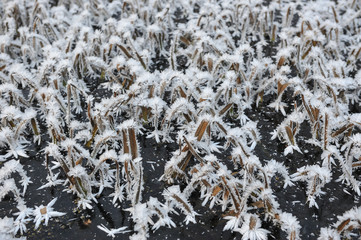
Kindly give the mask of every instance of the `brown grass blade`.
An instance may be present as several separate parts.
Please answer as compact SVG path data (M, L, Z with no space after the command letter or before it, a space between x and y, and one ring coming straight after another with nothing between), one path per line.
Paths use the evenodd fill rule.
M139 52L135 52L137 57L144 69L148 69L147 68L142 58L138 53Z
M256 225L257 221L256 222L257 219L253 216L251 216L249 226L250 230L253 230Z
M252 205L258 208L264 208L265 206L262 200L252 203Z
M357 60L359 55L361 52L361 47L360 47L355 56L355 60Z
M192 212L191 207L184 201L178 196L176 194L172 194L171 197L173 198L182 205L187 212L191 214Z
M24 125L28 122L28 120L25 120L21 121L18 125L17 123L16 130L14 136L15 139L18 139L20 135L20 131ZM15 126L12 127L14 127L16 126L13 124L10 124Z
M312 45L311 45L302 56L302 58L301 56L302 60L304 60L311 50L312 49Z
M135 132L133 128L129 128L128 131L130 144L130 148L132 159L134 159L138 157L138 149L136 137Z
M184 116L188 123L192 121L192 120L188 114L184 113L183 112L183 116Z
M153 85L151 85L149 89L149 91L148 98L152 98L154 95L155 86Z
M226 188L227 188L232 199L233 204L234 204L236 211L237 212L239 212L240 208L240 204L237 200L237 199L234 195L231 190L231 186L229 186L227 181L223 175L221 178Z
M208 188L212 187L211 186L211 185L207 180L203 179L200 181Z
M188 46L192 44L191 43L186 37L182 36L180 36L179 40L183 43Z
M122 132L123 142L123 152L126 154L130 153L129 148L127 135L125 130L123 128Z
M320 61L318 61L318 65L322 76L326 78L326 76L321 65Z
M213 188L212 195L212 197L214 197L223 189L221 187L217 185L217 186Z
M225 201L227 201L230 194L229 190L227 189L224 190L223 199Z
M314 123L315 119L314 119L309 107L304 98L304 95L301 95L302 101L305 108L307 112L312 123Z
M31 122L32 128L34 132L35 135L39 135L39 132L36 121L33 117L31 120Z
M187 96L182 87L180 86L178 87L179 91L179 95L180 94L182 98L187 98Z
M313 108L311 105L310 108L312 112L313 118L316 120L320 119L319 118L319 114L320 110L317 108Z
M195 158L201 162L203 162L203 160L193 148L192 146L186 138L185 136L183 137L185 141L188 146L189 150Z
M347 130L348 129L353 127L355 125L351 123L352 124L345 125L336 131L331 134L331 137L335 137L341 134Z
M240 71L241 74L240 75L245 83L247 80L247 78L243 70L241 68Z
M276 36L277 26L275 25L273 25L272 30L271 36L271 40L273 43L276 39Z
M98 126L95 122L95 125L92 132L92 136L91 139L88 140L86 144L86 147L90 148L91 144L93 141L98 130Z
M336 10L335 9L333 5L332 8L332 9L335 20L336 23L339 23Z
M209 137L211 137L211 125L208 125L206 129L208 136Z
M352 163L352 168L354 168L361 167L361 161L356 161L358 162Z
M298 123L294 124L297 126L293 127L292 126L293 132L292 131L293 135L295 135L297 130L299 126L299 124Z
M80 157L75 163L75 165L77 165L81 164L84 158L82 157Z
M128 58L132 58L132 57L129 53L127 49L121 45L117 44L117 45L123 52Z
M139 202L141 199L141 190L143 177L142 174L142 168L140 164L139 169L139 179L138 183L137 190L135 198L135 204L139 203Z
M290 238L288 239L292 240L296 240L296 233L294 229L290 234Z
M213 68L213 62L212 58L208 58L208 62L207 60L208 64L208 71L211 72L212 72Z
M185 170L192 156L192 153L190 152L188 152L186 156L178 165L178 166L182 171L186 171Z
M207 120L202 120L202 121L198 127L195 134L195 138L196 136L198 141L200 141L201 140L204 133L209 123Z
M349 219L347 219L342 222L337 226L337 230L339 233L343 231L342 230L346 227L346 225L350 223L351 219L347 218Z
M219 113L220 117L221 116L229 110L233 104L234 103L230 103L226 105Z
M283 65L286 59L283 55L279 60L277 66L278 69Z
M279 97L281 93L282 94L285 89L289 86L289 83L281 84L279 80L278 82L278 95Z
M293 145L295 145L293 132L291 128L289 126L285 126L285 129L288 137L292 144Z
M325 113L325 117L324 128L324 149L327 149L328 141L327 137L328 139L328 115L329 114Z

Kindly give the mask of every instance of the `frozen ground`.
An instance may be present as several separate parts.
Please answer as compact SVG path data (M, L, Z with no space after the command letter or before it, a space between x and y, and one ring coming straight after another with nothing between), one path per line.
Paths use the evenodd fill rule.
M360 191L361 141L361 120L360 105L361 81L360 58L361 4L357 1L195 1L127 1L81 0L38 1L6 0L0 3L0 239L24 238L29 239L252 239L360 239L361 223Z

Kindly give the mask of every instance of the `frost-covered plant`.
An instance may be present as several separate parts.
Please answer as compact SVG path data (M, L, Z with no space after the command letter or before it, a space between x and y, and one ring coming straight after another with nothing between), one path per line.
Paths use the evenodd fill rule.
M335 239L350 238L358 235L354 232L357 230L360 231L361 227L361 218L360 220L361 212L360 213L361 209L360 207L357 208L355 207L347 211L342 215L337 217L338 221L331 227L321 229L321 233L318 239L320 240L327 239L331 239L329 238Z
M46 206L41 205L34 210L25 206L26 188L30 182L23 167L33 142L41 147L47 174L47 183L39 188L65 185L68 192L76 195L78 208L91 209L103 192L108 192L114 206L126 206L134 223L132 239L144 239L161 227L176 227L171 215L181 212L185 215L185 224L197 223L200 214L189 201L193 193L199 192L203 205L212 208L219 206L227 221L224 230L239 232L243 239L267 239L269 231L261 227L266 220L286 232L289 239L300 239L300 225L296 217L282 210L275 194L275 179L279 177L284 189L302 181L306 182L307 201L310 207L317 206L318 197L324 193L326 184L333 180L334 172L340 169L339 179L360 195L360 181L356 173L361 165L361 120L360 113L351 113L351 106L359 104L361 91L360 52L360 4L353 0L330 2L320 0L309 2L225 1L112 1L108 0L48 1L4 0L0 4L0 160L3 164L0 169L0 199L13 193L19 211L16 219L6 216L1 219L3 238L10 238L19 232L24 235L27 224L34 219L36 229L44 219L46 226L50 217L63 215L53 210L54 199ZM267 136L260 134L261 124L249 114L263 108L275 110L278 124L274 129L266 129L276 144L285 145L283 153L288 158L306 150L300 143L300 135L323 153L311 166L298 159L299 168L290 174L286 163L264 158L258 152ZM145 136L163 145L175 146L158 177L169 186L145 200L143 193L148 171L144 165L139 136ZM336 238L357 227L355 217L346 217L337 222L337 229L325 228L321 230L321 237L328 236ZM111 237L126 232L124 227L108 229L104 224L99 227ZM20 175L23 192L11 174L16 172Z
M32 214L34 215L35 229L37 229L40 225L40 224L44 219L44 223L47 227L49 219L52 217L57 217L65 215L65 213L57 212L58 211L53 211L53 207L52 207L55 203L57 199L58 198L55 198L45 206L42 205L35 207Z
M4 239L10 239L14 238L17 233L24 234L27 230L26 225L33 219L35 223L35 228L38 228L42 221L45 220L45 225L48 225L49 218L54 217L62 216L66 213L61 213L53 210L52 205L54 205L56 198L51 201L48 205L44 207L43 205L36 207L34 209L26 207L26 203L23 198L25 196L27 187L31 182L25 171L19 161L14 160L10 160L3 165L0 170L0 181L3 183L0 187L0 200L2 200L5 196L11 192L17 204L16 206L19 211L12 214L18 217L12 218L5 217L0 219L2 232L1 233ZM10 176L16 172L21 176L20 182L23 187L22 193L16 184L15 179Z
M306 166L299 169L298 169L296 173L292 175L294 181L299 181L301 180L307 182L308 186L307 187L307 203L308 201L310 207L314 206L318 208L318 206L314 198L324 193L321 189L327 183L331 180L331 174L330 170L325 167L320 167L316 165L311 165L313 166Z

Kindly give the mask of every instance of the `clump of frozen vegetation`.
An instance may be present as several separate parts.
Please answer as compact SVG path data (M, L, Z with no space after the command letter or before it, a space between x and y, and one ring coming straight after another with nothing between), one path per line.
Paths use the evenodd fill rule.
M283 230L290 240L300 239L301 225L294 215L283 211L274 193L274 180L280 176L284 188L292 187L298 180L306 182L307 204L318 208L319 196L325 192L324 186L335 178L335 169L341 169L338 179L341 187L350 186L355 194L360 195L360 180L356 171L361 167L361 114L353 112L349 107L359 104L361 89L360 3L356 0L299 2L225 1L108 1L104 0L52 1L5 0L0 2L0 149L0 200L10 194L17 205L18 212L0 218L0 238L6 239L24 234L30 221L35 222L35 227L63 214L53 210L55 199L46 206L30 208L26 205L27 195L26 190L31 181L24 168L32 142L43 147L44 165L48 172L47 183L41 188L60 185L78 197L77 207L81 209L91 208L103 191L112 190L111 201L116 207L121 202L126 205L134 223L131 239L144 239L161 227L176 227L171 215L182 212L185 224L196 223L199 215L189 200L192 193L199 191L202 204L211 208L219 206L227 221L224 229L240 233L243 239L267 239L269 232L261 223L267 222ZM302 124L309 131L308 142L322 151L322 157L312 165L303 164L296 172L289 172L283 162L272 159L260 159L255 148L263 142L257 121L252 121L246 113L264 104L280 113L282 120L278 126L268 132L277 144L285 144L284 155L288 156L304 150L297 144ZM169 185L162 193L148 199L143 199L145 169L138 138L142 134L162 145L172 144L177 146L158 177ZM340 217L335 225L320 230L320 239L338 239L361 227L360 210L353 208ZM112 230L102 225L98 227L112 237L128 230L123 226ZM102 87L102 98L95 97Z

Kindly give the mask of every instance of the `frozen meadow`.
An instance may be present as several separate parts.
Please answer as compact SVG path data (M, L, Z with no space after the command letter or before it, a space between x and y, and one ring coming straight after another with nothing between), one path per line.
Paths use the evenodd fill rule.
M238 239L247 240L282 239L317 239L321 240L356 239L361 237L361 205L360 201L361 165L361 3L356 0L332 1L186 0L178 1L156 0L56 0L48 1L2 0L0 7L0 239L170 239Z

